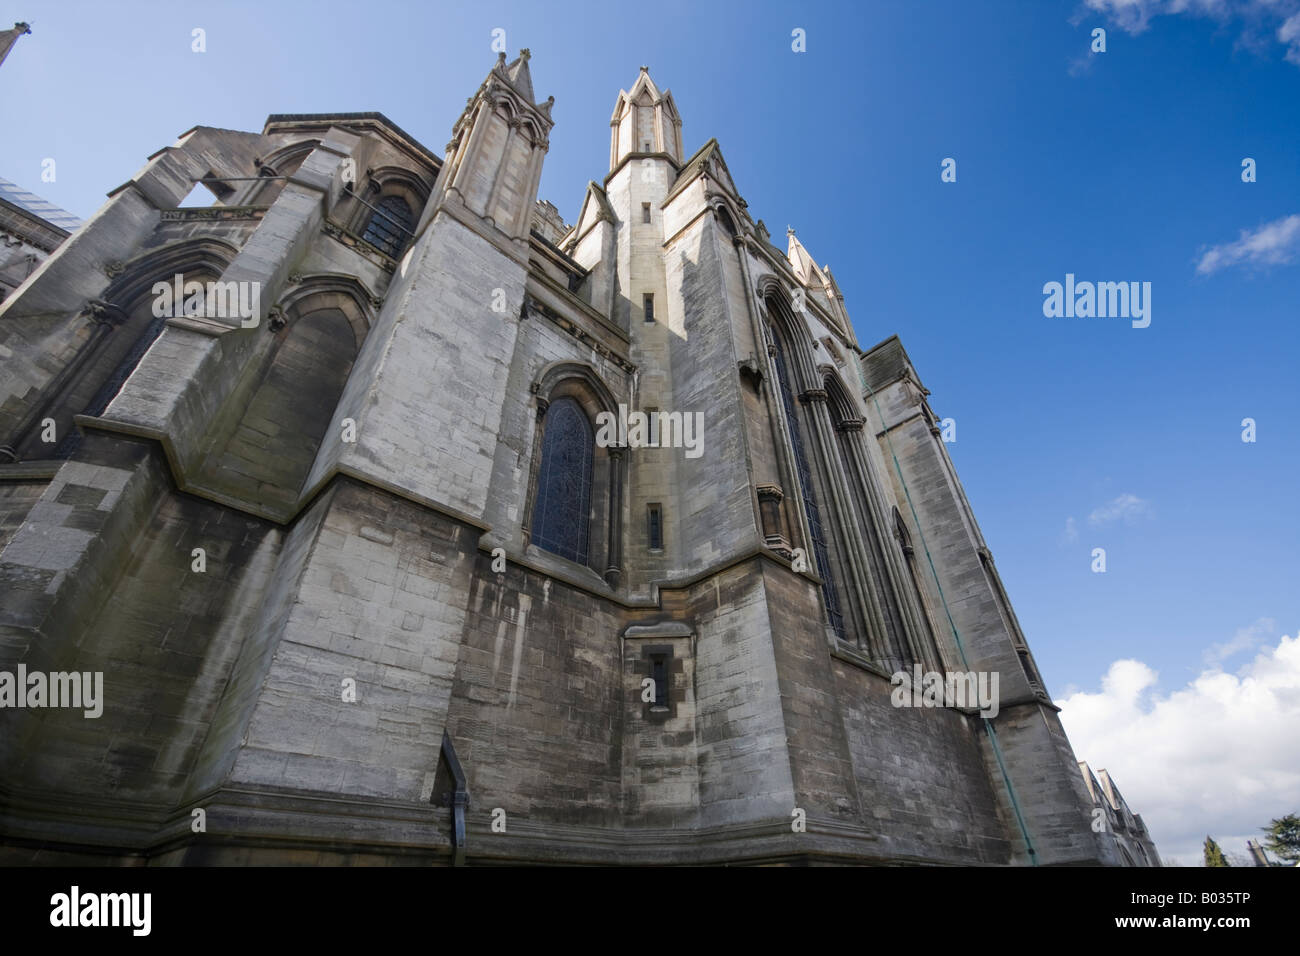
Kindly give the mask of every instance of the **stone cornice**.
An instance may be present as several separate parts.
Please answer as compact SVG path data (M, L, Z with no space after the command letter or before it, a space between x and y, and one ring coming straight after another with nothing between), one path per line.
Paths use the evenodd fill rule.
M679 175L684 167L675 160L672 155L666 152L632 152L623 157L605 177L602 184L606 189L614 178L625 166L634 161L648 159L666 161L673 169L675 175Z
M326 219L322 224L321 229L322 233L334 239L351 250L375 263L386 272L391 274L395 272L398 261L349 231L340 224L331 219Z
M71 233L48 222L18 206L0 198L0 229L47 253L53 253Z
M191 207L160 210L160 222L172 222L246 220L261 220L270 207L263 205L251 206L225 206Z
M261 135L268 136L278 133L293 133L317 130L324 131L333 126L375 133L409 155L413 160L431 165L435 174L442 168L443 160L380 112L354 112L349 113L301 114L272 114L268 116Z
M557 297L559 301L571 307L578 306L576 310L583 318L594 323L604 332L614 335L625 345L628 341L627 335L586 304L577 299L557 285L550 277L535 270L529 272L528 282L542 288L529 291L527 287L523 307L525 317L545 317L568 335L619 367L628 374L635 372L636 366L626 356L598 340L574 320L540 299L535 293L543 290Z

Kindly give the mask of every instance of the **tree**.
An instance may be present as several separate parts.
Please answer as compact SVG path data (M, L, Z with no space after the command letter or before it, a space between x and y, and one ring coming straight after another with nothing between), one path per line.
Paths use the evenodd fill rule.
M1261 829L1266 834L1263 844L1265 848L1280 858L1287 860L1300 860L1300 815L1293 813L1270 821L1270 825Z
M1230 867L1230 864L1217 844L1211 837L1207 836L1204 846L1204 865L1207 867Z

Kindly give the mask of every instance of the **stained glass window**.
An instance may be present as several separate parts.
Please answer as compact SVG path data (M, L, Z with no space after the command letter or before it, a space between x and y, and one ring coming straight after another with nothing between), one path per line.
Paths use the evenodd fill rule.
M818 506L812 490L812 482L790 385L783 349L779 336L772 335L775 348L775 360L783 404L788 422L803 503L807 516L818 573L821 578L827 619L837 636L844 638L844 623L837 592L831 575L829 558Z
M379 201L368 222L363 238L395 259L404 247L413 224L412 212L406 201L399 196L386 196Z
M580 405L572 398L562 397L551 403L544 416L542 452L530 539L539 546L562 557L585 564L588 559L588 536L592 486L594 438L590 424Z

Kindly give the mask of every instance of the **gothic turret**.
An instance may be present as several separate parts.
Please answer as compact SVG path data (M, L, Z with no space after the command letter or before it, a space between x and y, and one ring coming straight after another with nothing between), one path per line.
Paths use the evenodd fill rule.
M610 166L611 173L629 155L665 154L679 167L683 159L681 132L682 122L670 91L660 92L650 77L646 66L642 66L638 77L630 91L620 91L611 120L611 143Z
M440 202L458 203L492 223L510 238L526 242L552 123L550 113L554 97L538 105L535 101L529 68L530 51L524 48L513 62L507 63L503 52L455 125L446 152L447 160L425 218L430 218Z

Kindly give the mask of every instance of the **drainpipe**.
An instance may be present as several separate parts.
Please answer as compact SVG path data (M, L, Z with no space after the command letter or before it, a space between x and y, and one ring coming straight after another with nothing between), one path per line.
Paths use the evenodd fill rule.
M465 862L467 840L465 815L469 800L466 777L455 753L453 744L445 730L442 741L442 756L446 761L454 782L453 791L449 794L453 817L453 866L463 866Z

